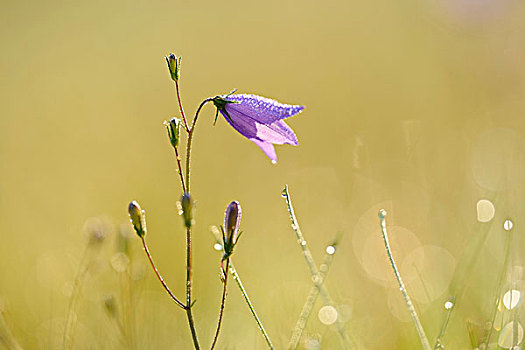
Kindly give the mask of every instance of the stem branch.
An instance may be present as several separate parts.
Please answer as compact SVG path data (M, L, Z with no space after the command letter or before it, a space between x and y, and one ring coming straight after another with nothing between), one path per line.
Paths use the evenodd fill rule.
M154 263L153 259L150 253L146 243L144 237L141 237L142 242L144 250L155 273L158 279L166 291L175 302L177 305L183 309L186 309L186 307L172 292L169 288L160 274Z

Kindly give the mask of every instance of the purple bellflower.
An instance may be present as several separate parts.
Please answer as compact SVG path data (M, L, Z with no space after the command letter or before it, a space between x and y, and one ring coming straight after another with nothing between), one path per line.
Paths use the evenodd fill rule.
M297 145L298 141L292 129L285 123L283 119L296 115L304 109L304 106L283 104L271 99L255 95L247 94L230 94L221 96L216 96L213 100L218 112L222 114L230 125L242 135L247 138L261 148L266 155L276 164L277 158L273 144L284 144Z

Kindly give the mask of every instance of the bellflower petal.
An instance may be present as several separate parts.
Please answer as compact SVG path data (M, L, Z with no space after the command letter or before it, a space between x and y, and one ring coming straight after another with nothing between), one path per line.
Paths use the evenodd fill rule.
M298 141L293 131L283 120L300 112L304 109L304 106L282 104L276 101L256 95L237 94L218 97L219 101L214 101L218 109L230 125L241 134L260 147L271 160L275 163L277 159L273 144L284 144L297 145Z

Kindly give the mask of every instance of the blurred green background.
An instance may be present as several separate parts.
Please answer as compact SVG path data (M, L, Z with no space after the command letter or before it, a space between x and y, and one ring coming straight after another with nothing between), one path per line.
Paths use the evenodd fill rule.
M517 1L418 0L414 1L180 1L0 1L0 236L0 309L6 324L0 324L24 349L59 349L76 275L82 282L75 308L74 349L115 348L190 349L191 342L184 313L169 300L150 270L137 238L122 236L130 231L126 207L135 198L148 213L148 243L162 274L179 297L184 293L185 235L175 206L180 193L174 158L162 121L178 114L175 93L163 57L171 51L183 56L181 84L183 103L190 116L202 99L236 89L242 93L255 93L289 103L306 105L304 112L288 121L299 137L299 147L277 146L277 165L220 119L213 128L214 109L208 105L201 115L196 132L193 155L193 194L198 203L194 239L194 279L195 315L200 339L205 348L211 340L220 300L219 254L214 251L209 226L221 224L225 207L232 199L242 202L244 235L234 254L235 264L277 349L285 348L312 282L290 224L281 190L288 183L302 229L318 263L337 231L344 233L326 282L348 332L363 349L418 348L419 342L386 259L377 217L378 209L387 208L393 250L432 344L446 319L445 300L457 296L444 342L451 349L471 348L467 323L476 342L486 334L485 326L493 311L500 275L503 287L522 291L523 242L520 234L525 186L525 102L525 40L524 3ZM265 343L239 293L231 283L219 349L264 349ZM320 321L317 302L300 347L331 349L340 348L336 330ZM492 342L502 340L497 331L511 318L519 320L519 311L501 309ZM86 247L93 227L108 234L99 248ZM513 240L506 249L502 225L505 218L514 220ZM104 306L115 300L123 330ZM491 207L482 198L496 205L495 218L490 215Z

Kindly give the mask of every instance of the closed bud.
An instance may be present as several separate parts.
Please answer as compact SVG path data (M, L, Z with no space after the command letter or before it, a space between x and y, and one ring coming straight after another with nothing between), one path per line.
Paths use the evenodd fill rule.
M193 211L195 203L194 202L191 197L189 193L185 192L181 198L179 210L179 212L183 217L184 223L187 228L191 227L193 223Z
M141 209L139 204L135 201L133 201L129 204L128 211L130 220L136 232L139 237L144 237L147 231L146 228L145 211Z
M173 147L177 148L179 143L180 137L180 132L181 120L177 118L174 117L169 120L169 122L163 122L166 127L170 141Z
M239 202L233 200L228 206L225 212L224 227L226 237L225 237L227 241L229 241L233 244L237 243L236 242L240 224L241 216L241 208Z
M227 258L233 253L233 249L237 242L238 238L240 235L239 229L241 218L241 207L238 201L232 201L228 206L225 212L224 224L223 233L224 255L222 259L223 261Z
M175 54L171 53L167 56L165 58L168 65L169 70L172 80L176 82L179 80L180 74L181 61L181 57L177 57Z

